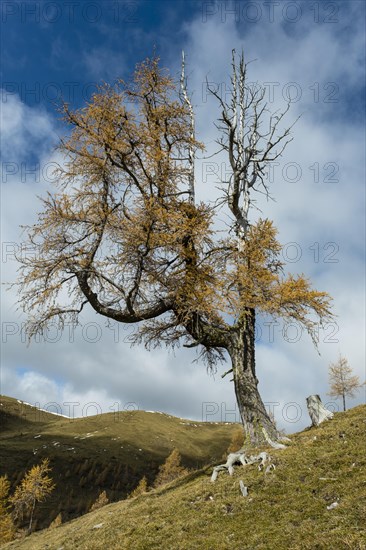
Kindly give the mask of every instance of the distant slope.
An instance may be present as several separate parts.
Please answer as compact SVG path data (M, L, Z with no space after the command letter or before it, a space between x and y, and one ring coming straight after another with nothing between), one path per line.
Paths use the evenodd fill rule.
M86 512L102 490L106 490L110 501L121 500L135 488L141 478L145 475L152 484L159 467L175 446L180 450L183 464L190 468L198 468L208 463L219 460L229 445L233 434L239 429L238 424L211 424L180 419L166 414L136 411L105 414L72 420L40 411L15 399L2 396L0 400L0 412L3 423L0 439L1 452L0 475L6 474L14 487L29 468L46 457L50 458L53 478L56 483L56 489L51 499L42 505L36 515L36 527L46 527L60 511L65 521Z
M63 418L61 416L55 415L41 410L17 399L0 395L0 424L1 430L0 437L6 433L11 432L19 433L25 430L31 431L34 427L35 431L39 425L57 421Z
M362 550L366 549L365 510L366 493L365 420L366 406L360 406L344 413L335 414L334 419L317 427L292 436L292 445L284 451L270 451L276 463L276 470L266 475L254 466L237 467L232 478L223 472L214 485L210 481L211 468L186 477L163 488L134 499L112 504L59 527L36 533L23 541L9 544L5 548L39 550L47 548L69 550L95 550L100 549L117 550L233 550L274 550ZM238 491L241 478L249 488L249 496L245 498Z

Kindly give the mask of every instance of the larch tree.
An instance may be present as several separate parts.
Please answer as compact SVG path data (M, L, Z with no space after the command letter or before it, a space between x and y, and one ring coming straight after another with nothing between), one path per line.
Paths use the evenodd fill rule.
M109 503L109 499L108 498L105 490L104 490L100 492L97 498L90 508L90 511L93 511L98 509L108 504Z
M12 517L10 512L9 499L10 483L6 476L1 476L0 479L0 544L2 544L10 541L14 538L15 532L15 528Z
M159 468L159 471L154 482L154 487L158 487L162 485L170 482L176 479L189 473L189 470L185 468L181 465L181 456L177 448L174 448L165 461Z
M29 522L28 531L31 533L34 513L37 502L43 502L50 494L54 490L55 486L48 474L51 470L49 463L49 459L43 459L41 464L33 466L26 474L10 499L11 504L14 506L13 514L16 519L21 518L25 515L29 515Z
M128 498L133 498L141 495L147 492L148 490L148 484L146 476L143 476L140 480L138 484L135 488L128 496Z
M231 172L227 181L222 181L222 200L197 203L195 196L196 179L195 162L205 145L196 139L194 109L187 88L184 57L180 82L175 82L154 57L138 65L131 82L119 81L113 86L103 85L83 108L74 111L64 104L63 114L71 133L58 147L65 156L65 165L58 170L58 191L43 198L43 209L36 224L27 228L30 243L38 249L37 259L21 258L20 301L28 316L27 330L30 337L45 330L50 323L76 323L83 308L88 305L101 315L118 322L136 325L131 341L149 347L159 345L197 347L210 368L225 357L225 349L230 358L236 397L245 432L253 444L267 438L276 441L278 433L266 410L258 389L255 362L255 320L258 312L297 321L305 326L315 343L317 322L331 319L329 294L315 290L304 276L285 276L276 229L270 219L250 220L253 191L268 194L266 171L271 163L280 157L289 141L291 128L280 129L289 106L282 112L271 114L265 101L265 90L249 84L243 54L238 60L233 50L230 102L224 101L214 89L210 91L217 99L221 113L217 123L219 148L227 156ZM226 235L216 229L215 222L222 211L231 220Z
M342 398L343 406L343 410L346 411L346 396L351 397L355 397L357 391L361 388L362 384L358 376L353 374L353 371L349 364L347 359L340 354L338 361L330 364L328 370L329 376L330 390L329 395L333 397L338 397Z

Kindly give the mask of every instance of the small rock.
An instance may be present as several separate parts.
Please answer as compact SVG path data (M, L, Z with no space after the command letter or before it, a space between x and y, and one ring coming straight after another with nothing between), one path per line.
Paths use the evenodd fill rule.
M239 483L241 492L244 497L247 497L248 495L248 487L245 486L242 480L240 480Z
M101 528L104 524L105 523L99 523L101 524L97 524L92 527L93 529L97 529Z
M337 502L333 502L331 505L327 506L327 510L331 510L337 507L340 504Z
M221 508L224 514L232 515L233 513L233 506L230 504L224 504L226 505L222 505Z

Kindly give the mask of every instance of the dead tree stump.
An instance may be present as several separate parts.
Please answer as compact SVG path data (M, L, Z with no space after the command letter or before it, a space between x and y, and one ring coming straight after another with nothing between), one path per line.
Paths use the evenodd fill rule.
M321 400L319 395L311 395L306 398L307 406L310 418L313 426L317 426L326 420L333 418L334 414L330 411L324 407Z

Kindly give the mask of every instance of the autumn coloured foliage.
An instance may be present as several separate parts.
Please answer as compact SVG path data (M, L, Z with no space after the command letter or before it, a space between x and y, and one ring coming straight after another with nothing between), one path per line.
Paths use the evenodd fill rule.
M164 463L160 466L159 470L153 486L157 487L170 482L188 473L188 470L181 465L181 457L179 451L175 447L169 455Z
M6 476L1 476L0 479L0 544L10 541L14 538L15 528L12 517L9 503L9 499L10 483Z
M133 83L129 86L120 81L115 88L104 85L84 109L72 113L65 104L64 117L73 129L69 138L61 143L60 148L67 158L66 165L58 170L61 191L44 199L39 222L28 232L40 251L37 260L24 258L23 301L26 310L38 311L38 317L29 317L29 331L42 330L51 319L62 322L68 318L74 319L88 300L96 310L123 322L146 321L140 331L147 340L165 339L174 342L184 335L189 340L192 336L185 325L197 314L205 321L216 323L226 330L236 322L246 308L255 308L275 315L298 319L311 331L312 325L306 315L312 310L322 318L330 315L328 294L311 289L310 283L302 276L284 278L280 259L281 246L276 237L277 230L268 218L251 225L239 250L236 238L214 239L213 208L206 204L193 204L184 188L189 172L184 160L190 148L201 149L202 145L192 138L189 116L186 106L173 99L174 83L158 65L158 59L143 62L137 69ZM64 308L58 297L67 288L76 307ZM154 321L158 316L165 314L164 320ZM224 313L232 315L230 324Z
M347 359L341 355L340 355L337 361L329 365L329 374L330 390L329 395L333 397L338 397L342 398L343 406L343 410L346 411L346 396L351 397L355 397L356 393L364 384L361 383L359 377L353 374L352 368L350 366Z
M52 480L48 475L51 470L48 459L44 459L41 464L33 466L25 475L21 482L15 489L14 493L10 496L10 483L6 476L0 476L0 544L13 540L16 533L16 525L18 521L22 521L25 517L29 518L28 532L32 532L32 526L35 509L37 503L42 502L48 497L55 487Z
M141 495L147 492L148 490L148 484L146 476L143 476L140 480L138 484L133 491L129 494L128 498L133 498Z
M222 182L222 201L197 202L195 195L196 176L195 160L205 146L196 139L193 107L187 89L184 60L179 84L160 66L157 58L149 59L138 65L131 83L119 79L115 86L103 85L79 111L63 105L63 116L72 131L58 146L65 159L57 171L59 189L43 199L43 208L37 223L27 229L29 240L38 250L37 259L22 257L22 273L19 280L21 304L28 316L27 329L30 337L43 332L50 323L76 323L84 307L91 306L98 314L122 323L135 324L136 329L130 341L148 346L181 344L198 348L211 368L227 351L232 362L235 391L245 430L254 440L263 427L275 438L277 432L266 411L257 389L254 353L255 316L259 312L300 322L307 329L315 344L317 323L331 319L330 295L313 289L305 275L284 275L281 248L273 222L265 218L255 221L250 219L251 193L258 191L269 195L264 175L266 166L280 157L288 142L291 128L279 131L287 110L263 121L268 111L264 102L264 91L248 84L243 55L237 62L233 51L231 100L227 103L213 90L222 114L218 124L220 149L227 155L231 172L230 180ZM226 234L217 230L217 218L223 214L229 220Z
M35 508L37 503L42 502L48 497L53 490L55 486L52 480L48 475L51 470L48 459L44 459L41 464L33 466L26 474L21 482L16 488L15 492L9 500L13 507L13 514L16 519L23 519L24 516L29 517L29 525L28 527L29 533L32 529L32 525Z
M109 503L109 499L108 498L105 490L100 492L96 500L92 505L90 509L90 511L93 511L98 509L104 506Z

